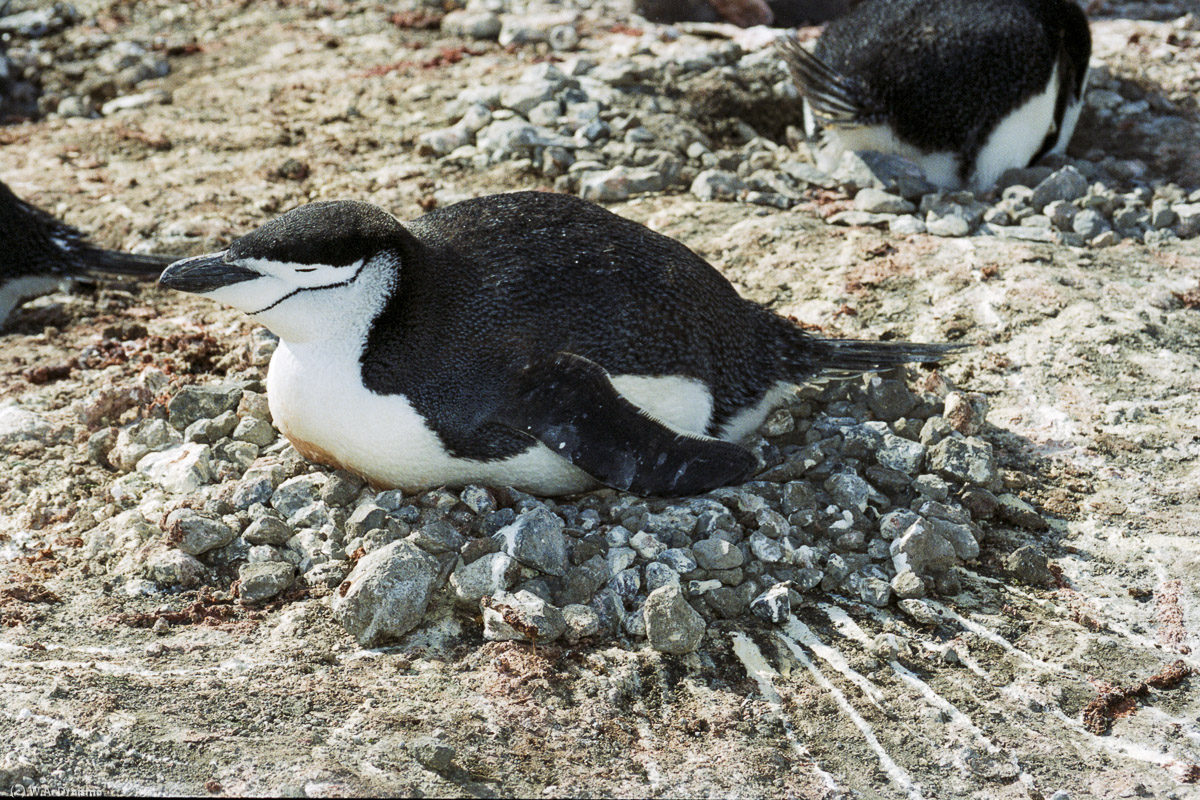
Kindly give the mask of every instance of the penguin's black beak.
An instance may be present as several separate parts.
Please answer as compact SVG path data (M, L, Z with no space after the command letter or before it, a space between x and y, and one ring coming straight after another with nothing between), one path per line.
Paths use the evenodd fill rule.
M165 287L189 293L204 294L226 286L263 277L260 273L223 260L227 251L180 260L173 263L164 270L159 279L159 284Z

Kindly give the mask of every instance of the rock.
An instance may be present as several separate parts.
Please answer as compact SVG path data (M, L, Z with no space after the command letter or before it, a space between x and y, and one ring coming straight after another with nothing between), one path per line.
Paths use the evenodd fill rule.
M952 391L946 395L943 416L951 427L966 436L975 436L981 431L984 425L989 408L988 400L985 395L975 392L967 393L956 391Z
M196 556L227 544L235 538L238 532L221 522L201 516L191 509L183 508L173 511L167 518L168 534L172 543L185 553Z
M950 491L950 485L940 477L931 474L917 475L912 485L922 497L931 499L939 502L947 499Z
M498 552L487 554L467 564L458 566L450 576L450 585L458 602L469 607L477 607L482 598L492 596L510 589L516 582L520 573L520 568L517 562L507 554ZM597 586L602 585L603 580Z
M883 379L877 376L872 376L867 385L867 403L876 418L883 421L892 422L908 414L917 405L917 398L908 389L903 381Z
M290 563L275 561L266 561L255 563L245 563L239 569L239 597L245 602L251 603L264 601L276 596L291 587L294 581L294 568Z
M491 641L535 641L539 643L549 643L559 638L566 630L566 622L560 610L529 591L522 590L515 593L500 592L490 598L483 598L481 602L484 624L484 639Z
M945 193L941 192L923 196L918 210L925 215L925 222L928 233L940 236L965 236L976 225L980 222L987 207L968 192Z
M579 180L579 194L583 199L599 203L622 201L636 194L661 191L669 185L672 177L652 169L618 166L608 170L585 172Z
M1049 527L1047 522L1030 504L1011 494L1004 494L997 498L997 515L1003 520L1013 525L1035 531L1043 531Z
M647 532L643 531L632 536L629 542L630 546L637 552L638 556L647 560L652 561L656 559L667 549L667 545Z
M356 538L365 535L367 531L385 526L387 518L387 511L374 503L369 502L359 505L351 514L344 525L347 538Z
M608 587L614 591L623 601L632 602L642 586L639 571L635 568L627 568L614 575L608 583Z
M24 441L36 441L45 442L53 430L51 425L39 415L13 404L0 407L0 446L5 446Z
M588 605L570 604L562 608L561 612L566 628L563 637L569 644L574 644L584 639L598 635L603 628L600 618L596 611Z
M137 471L143 474L168 491L175 494L187 494L211 482L213 475L211 460L211 449L208 445L191 442L167 449L148 453L137 462Z
M214 418L227 411L235 411L242 397L242 384L222 384L211 386L189 386L182 389L168 402L169 421L172 427L182 431L198 419L205 418Z
M106 469L116 469L110 462L108 455L115 445L119 435L118 429L112 427L99 429L87 439L87 453L90 461ZM0 439L4 438L0 433Z
M900 156L869 151L857 151L854 155L862 167L854 170L855 181L870 177L870 183L862 183L861 187L876 189L911 200L936 191L936 187L926 179L921 169L913 162Z
M855 196L854 200L855 208L861 211L876 214L910 214L916 210L916 206L911 202L903 198L872 187L867 187L860 190Z
M998 479L998 470L995 463L992 445L985 441L972 437L962 439L950 437L937 443L929 450L929 465L931 470L947 478L960 482L984 486L993 485Z
M1079 212L1078 208L1068 201L1057 200L1048 204L1043 210L1056 229L1063 231L1073 231L1074 220Z
M875 453L876 460L883 466L909 475L913 475L920 471L926 455L926 447L919 443L890 433L883 436L881 445Z
M712 169L701 171L692 182L690 190L694 195L703 200L734 200L745 188L744 184L735 173Z
M902 536L891 543L890 551L895 569L899 573L910 570L920 576L943 571L958 564L958 557L953 545L937 533L931 525L924 521L917 521Z
M209 581L209 570L195 557L177 549L170 549L154 554L147 562L147 572L150 578L163 587L178 587L189 588Z
M904 599L897 602L900 610L919 624L932 626L940 624L942 620L941 615L925 602L919 599Z
M744 558L740 549L725 539L712 537L695 543L692 549L694 558L700 567L707 570L724 570L739 567L743 562Z
M657 589L648 596L643 608L646 635L652 647L657 651L673 654L684 654L697 650L703 638L706 627L704 620L687 602L680 587L672 584Z
M869 577L857 583L857 593L862 600L869 605L881 608L886 607L890 601L892 589L888 582L876 577Z
M484 40L496 40L501 32L502 23L499 17L489 11L465 10L457 10L447 13L442 19L440 30L443 35Z
M645 583L645 589L647 593L667 585L680 583L680 575L670 567L660 562L652 562L644 567Z
M902 599L911 599L923 597L925 593L925 585L919 576L911 570L904 570L897 573L890 583L890 587L895 594Z
M749 546L754 556L761 561L771 564L777 563L783 559L783 549L777 541L766 536L760 532L755 532L749 539Z
M879 527L881 535L884 539L891 541L903 535L912 525L921 520L919 515L909 509L898 509L889 512L881 517Z
M791 616L791 603L787 585L782 584L776 584L753 599L750 604L751 612L762 619L777 624L785 622Z
M481 151L497 153L503 156L512 157L538 147L556 147L576 148L575 140L560 135L551 130L532 125L518 118L496 120L478 132L476 139L476 145Z
M439 571L438 561L406 541L397 541L370 553L360 559L349 576L332 598L331 608L334 619L356 638L360 645L370 647L402 636L418 624L425 613L433 583Z
M248 442L260 447L267 447L277 439L277 433L274 427L266 420L254 417L245 417L238 421L232 432L232 438L238 441Z
M563 531L565 527L563 520L544 507L539 507L533 510L522 512L513 523L500 530L495 536L501 541L501 550L521 563L550 575L561 577L566 574L568 563L567 543Z
M861 512L865 512L870 494L872 489L867 482L856 475L848 473L840 473L830 477L824 484L824 488L829 492L833 500L842 509L855 509Z
M1072 221L1072 231L1090 240L1111 229L1108 221L1099 211L1092 209L1084 209L1076 214Z
M408 537L409 541L424 550L435 555L452 552L457 553L465 542L465 538L447 521L436 521L417 529Z
M121 429L116 442L109 454L109 461L121 471L132 471L143 457L152 452L166 449L182 443L182 436L162 419L147 419L139 421L128 427Z
M906 236L926 233L927 229L924 221L915 215L907 214L896 217L889 222L889 232L898 236Z
M325 475L317 473L296 476L283 482L272 494L270 502L271 506L289 521L304 509L320 501L320 493L327 479Z
M1009 554L1005 562L1006 569L1018 579L1031 586L1046 587L1054 584L1054 574L1050 571L1047 556L1036 546L1031 544L1021 547Z
M320 497L323 502L330 506L339 507L347 506L356 499L367 483L357 475L343 470L339 470L331 475L321 490Z
M958 559L968 561L978 557L980 550L978 542L969 525L934 518L927 521L936 533L952 545Z
M1084 196L1088 190L1088 180L1073 166L1067 165L1048 176L1035 187L1030 202L1035 211L1041 212L1052 201L1072 201Z
M1177 215L1178 219L1174 229L1178 236L1185 239L1200 236L1200 202L1195 203L1173 205L1172 211Z
M456 755L454 748L433 737L420 737L409 743L409 749L415 759L423 766L435 772L443 772L449 768Z
M826 218L829 224L857 227L871 227L889 225L895 219L895 215L874 213L857 210L849 210L836 213Z
M696 570L698 565L695 559L684 550L677 548L671 548L661 553L658 560L670 567L678 573L682 575Z

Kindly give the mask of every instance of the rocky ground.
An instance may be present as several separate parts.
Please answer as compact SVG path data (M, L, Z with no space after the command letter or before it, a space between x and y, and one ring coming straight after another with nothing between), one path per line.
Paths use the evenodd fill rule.
M1011 174L989 195L935 194L898 161L849 157L832 176L818 173L796 141L794 92L767 45L775 32L716 25L649 26L622 6L479 4L464 9L355 3L79 3L75 6L13 3L6 11L0 179L113 247L188 255L215 249L281 211L313 199L355 196L408 218L458 199L521 187L575 192L681 240L720 268L745 294L828 334L969 344L947 365L804 390L768 421L755 445L765 470L752 483L673 504L606 491L550 501L479 486L404 496L304 462L272 427L262 384L274 340L234 312L147 286L80 287L30 303L11 316L0 341L0 729L13 746L0 757L0 790L153 793L961 797L1200 796L1200 707L1193 649L1200 643L1200 237L1200 24L1181 2L1090 3L1096 49L1086 111L1068 157Z

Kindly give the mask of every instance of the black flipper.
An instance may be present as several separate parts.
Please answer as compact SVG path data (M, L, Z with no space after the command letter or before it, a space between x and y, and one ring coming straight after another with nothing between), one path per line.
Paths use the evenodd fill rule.
M786 36L776 40L776 49L788 67L798 89L807 101L814 115L831 124L849 126L869 124L877 115L855 87L853 81L835 70L804 48L794 36Z
M85 273L94 277L127 276L142 279L157 279L165 268L178 259L172 256L149 254L136 254L90 247L77 252L76 258Z
M654 419L619 394L600 365L577 355L564 353L525 370L516 395L498 416L498 421L536 439L607 486L637 494L664 497L692 495L746 480L757 466L757 459L745 448L718 439L680 434Z

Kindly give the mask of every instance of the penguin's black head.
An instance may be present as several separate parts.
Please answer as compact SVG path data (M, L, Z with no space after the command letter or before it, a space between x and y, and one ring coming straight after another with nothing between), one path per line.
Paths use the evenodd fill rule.
M319 202L297 208L233 242L227 250L175 262L163 272L159 282L165 287L203 295L246 312L285 339L304 337L306 327L318 326L323 321L336 322L336 316L360 313L359 305L391 287L399 266L399 245L408 233L394 217L374 205L353 201Z

